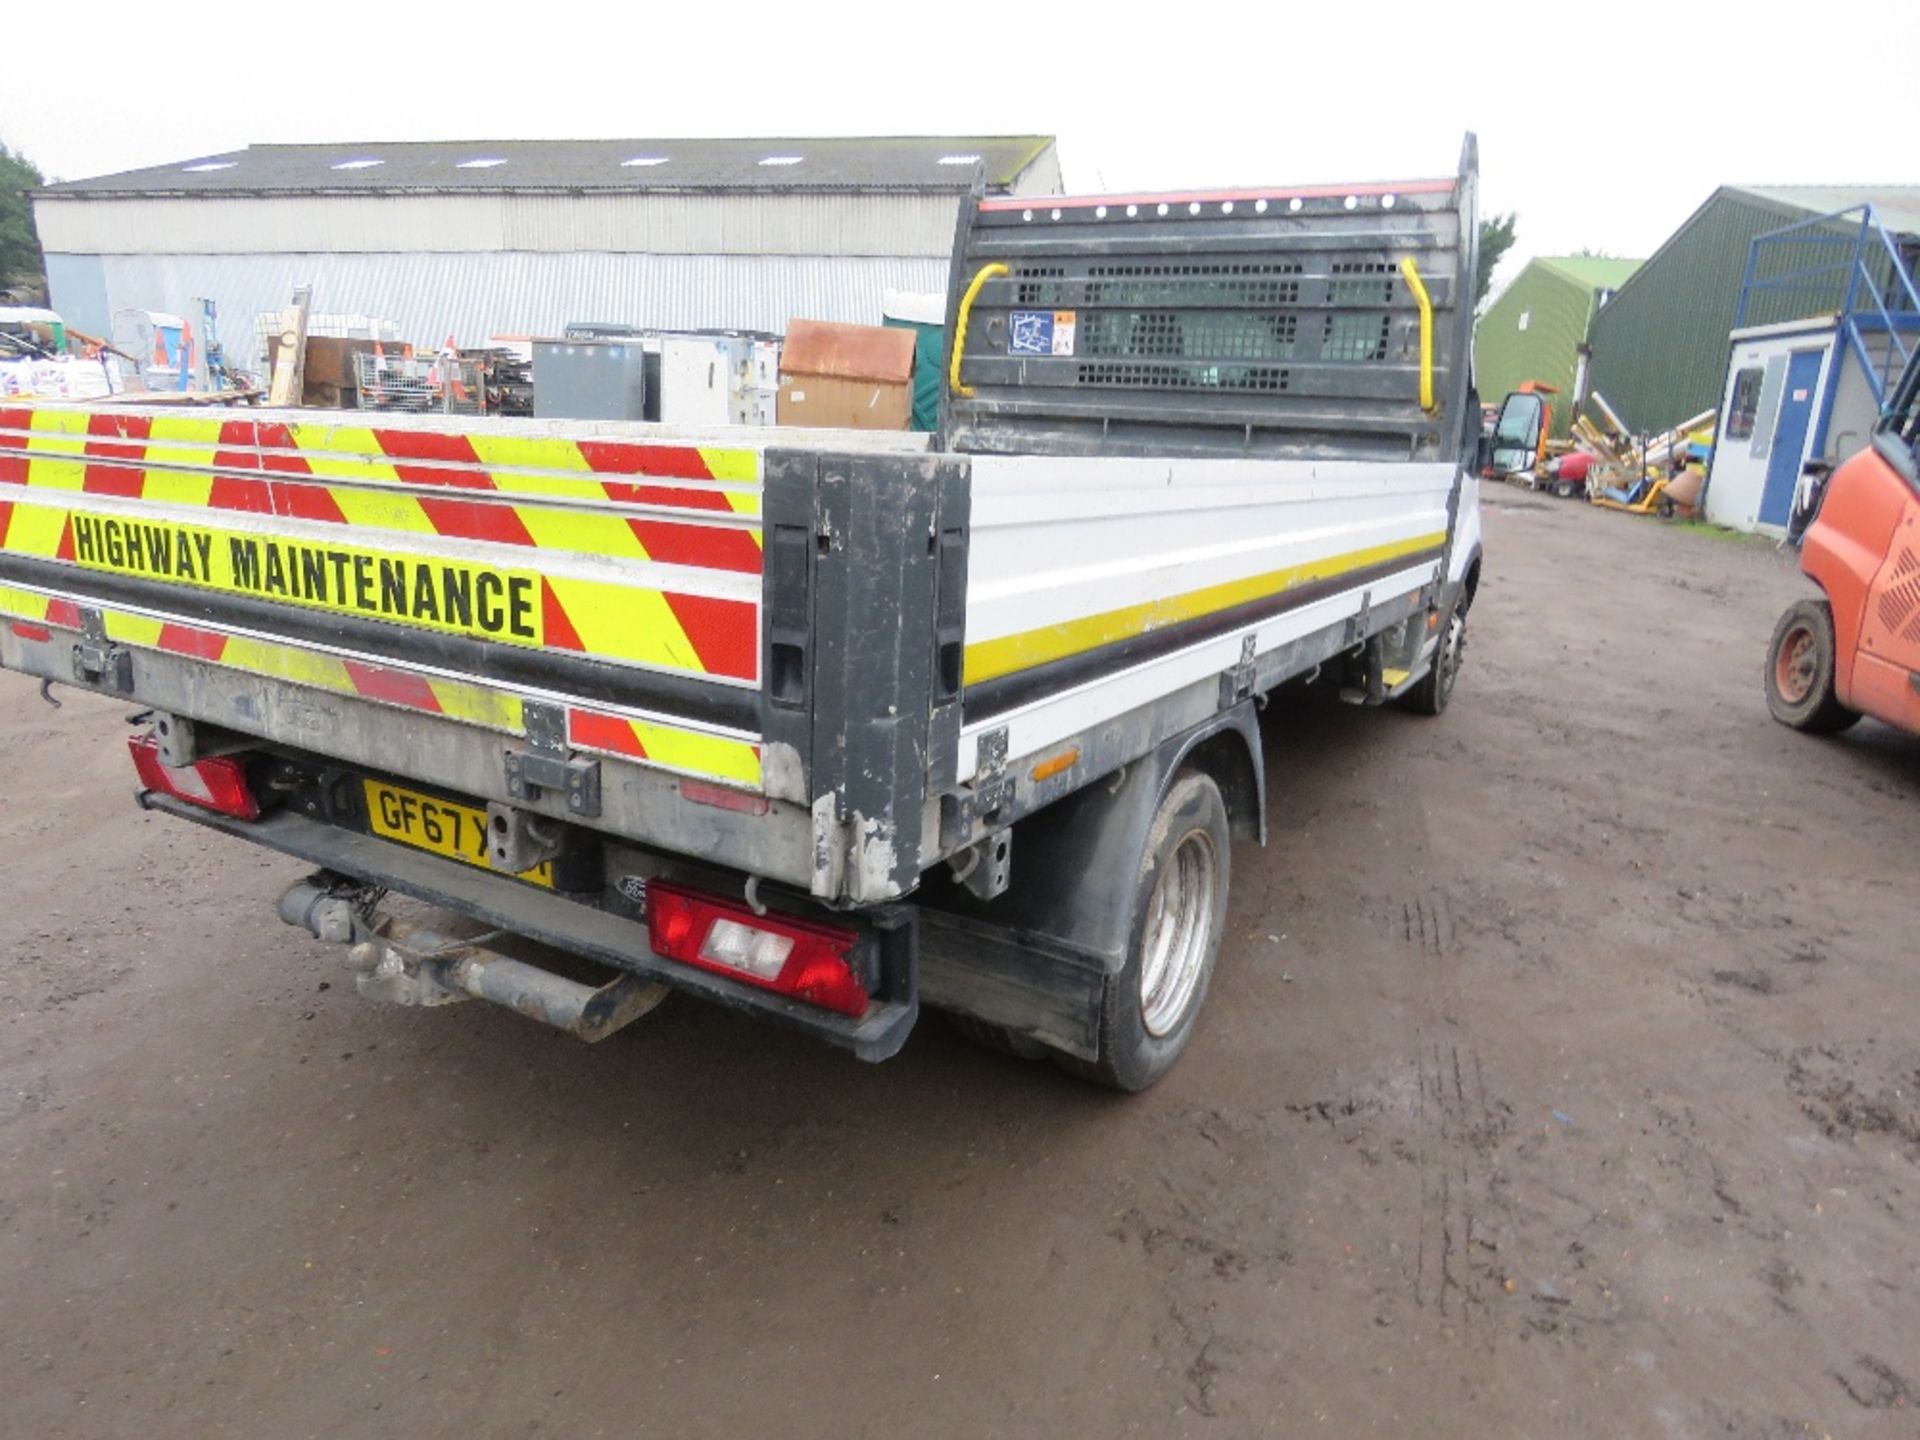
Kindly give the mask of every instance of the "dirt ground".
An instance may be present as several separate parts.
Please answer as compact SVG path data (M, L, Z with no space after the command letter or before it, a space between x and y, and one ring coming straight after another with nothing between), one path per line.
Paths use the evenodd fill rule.
M361 1002L333 952L280 925L271 903L299 866L134 810L119 708L78 696L54 712L19 675L0 675L0 1398L7 1437L653 1436L1915 1436L1920 1423L1920 744L1869 723L1834 742L1797 737L1768 720L1757 673L1772 621L1803 583L1770 548L1501 490L1488 506L1488 568L1454 711L1440 721L1290 702L1268 712L1272 842L1237 851L1229 937L1200 1036L1172 1077L1144 1097L1118 1098L923 1025L901 1057L878 1068L682 999L597 1049L478 1004L421 1014Z

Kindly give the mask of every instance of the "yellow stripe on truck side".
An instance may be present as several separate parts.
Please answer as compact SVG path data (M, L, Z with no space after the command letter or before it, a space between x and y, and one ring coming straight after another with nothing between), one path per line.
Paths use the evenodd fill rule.
M1438 548L1445 543L1445 532L1435 533L1333 556L1181 594L968 645L965 652L965 684L975 684L1091 651L1153 631L1282 594L1289 589Z

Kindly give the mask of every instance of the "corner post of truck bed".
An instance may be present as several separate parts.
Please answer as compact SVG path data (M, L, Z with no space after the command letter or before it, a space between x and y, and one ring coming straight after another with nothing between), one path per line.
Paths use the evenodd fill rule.
M968 461L960 456L770 452L765 466L766 618L763 644L765 739L782 792L812 810L812 894L829 902L868 905L894 899L916 888L924 865L923 840L929 796L953 783L958 751L967 569Z

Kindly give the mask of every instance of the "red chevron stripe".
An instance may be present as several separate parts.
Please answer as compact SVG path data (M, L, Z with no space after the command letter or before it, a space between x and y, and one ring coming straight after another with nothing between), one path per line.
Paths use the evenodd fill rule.
M267 481L216 474L212 483L208 503L210 508L260 514L272 514L272 498ZM213 464L221 469L254 471L260 469L260 458L255 447L258 439L255 423L249 420L223 421Z
M137 468L144 460L152 423L149 417L120 414L96 413L88 418L88 441L83 445L86 457L124 462L116 465L87 465L83 479L83 491L139 499L144 485L144 469Z
M88 418L88 438L83 448L86 457L121 463L85 466L82 488L85 493L140 499L144 490L145 470L141 467L146 455L151 426L150 417L96 413Z
M63 522L55 559L71 563L76 561L74 546L72 520L70 514Z
M656 561L749 574L760 574L762 567L762 553L749 534L740 530L629 517L628 524L651 558Z
M216 475L213 480L207 505L213 509L261 514L273 514L273 499L269 483L261 479Z
M754 680L758 672L758 639L754 604L667 592L663 595L708 673L746 680Z
M571 709L568 714L569 738L572 744L642 759L647 758L647 751L630 723L618 717L580 709Z
M441 705L428 680L417 675L387 669L352 660L342 661L357 691L366 697L432 713L440 713Z
M724 495L717 491L635 484L618 481L603 481L602 487L609 499L619 502L665 507L726 512L730 507Z
M157 641L157 647L164 651L216 662L222 658L229 639L226 635L168 621L163 625Z
M564 607L560 603L551 585L543 577L542 582L543 623L543 637L545 646L583 652L585 647Z
M695 447L651 445L581 439L577 444L582 456L592 471L611 474L639 474L668 478L713 480L712 473L699 449Z
M514 509L505 503L417 496L417 502L438 533L449 537L479 540L525 547L535 547L535 541Z
M424 486L487 490L496 489L467 436L457 433L376 429L372 433L386 456L393 461L396 474L405 483ZM400 463L406 461L432 461L461 468L451 469Z
M76 603L68 599L54 598L49 601L47 621L51 625L78 630L82 625L79 609Z
M18 453L30 442L25 435L0 437L0 483L26 485L28 461L24 454ZM14 408L0 408L0 431L26 431L30 428L31 411Z
M288 425L281 423L258 422L255 426L255 442L260 449L257 466L249 466L275 473L301 475L311 475L311 468L305 458L299 454ZM263 453L269 450L284 451L293 453Z
M4 548L7 533L14 506L13 501L0 500L0 548Z

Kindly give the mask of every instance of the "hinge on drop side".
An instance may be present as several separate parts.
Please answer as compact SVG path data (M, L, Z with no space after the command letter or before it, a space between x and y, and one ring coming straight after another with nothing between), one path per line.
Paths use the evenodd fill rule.
M1222 673L1220 679L1220 709L1227 710L1252 695L1255 682L1255 652L1256 636L1251 633L1243 637L1239 661L1233 668Z
M84 684L108 687L124 695L133 691L132 652L112 644L106 634L102 613L98 609L84 608L80 612L83 637L72 649L73 673L77 681Z
M602 809L600 762L574 756L567 742L566 717L563 707L530 701L523 706L527 738L531 749L507 751L505 758L505 783L508 794L516 800L529 801L548 790L563 794L568 812L584 817L599 817Z

